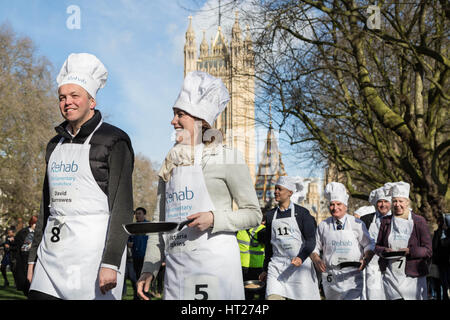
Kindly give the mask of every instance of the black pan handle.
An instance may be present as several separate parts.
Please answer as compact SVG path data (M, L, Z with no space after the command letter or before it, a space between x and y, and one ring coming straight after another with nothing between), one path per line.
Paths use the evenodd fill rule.
M180 223L177 229L179 231L186 225L194 221L196 219L191 219L184 221Z

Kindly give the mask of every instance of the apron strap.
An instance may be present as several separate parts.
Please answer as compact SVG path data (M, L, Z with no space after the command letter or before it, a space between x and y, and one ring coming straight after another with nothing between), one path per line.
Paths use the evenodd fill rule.
M103 123L103 119L102 118L96 127L93 131L88 137L85 141L84 143L85 145L90 143L90 141L93 135L102 124Z
M199 167L201 164L202 158L204 146L204 144L202 143L197 146L194 146L194 165L198 165Z

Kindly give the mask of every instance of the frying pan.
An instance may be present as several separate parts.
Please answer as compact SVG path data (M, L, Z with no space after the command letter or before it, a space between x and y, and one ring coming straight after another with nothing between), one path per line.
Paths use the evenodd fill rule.
M405 256L406 252L407 251L393 251L389 252L385 252L382 254L383 258L390 259L394 259L399 258Z
M129 235L144 235L150 233L168 232L176 230L179 231L186 225L192 222L195 219L190 219L184 221L180 223L172 222L142 222L126 224L123 224L123 227Z
M266 283L258 280L247 280L249 281L244 281L244 289L247 291L255 291L253 292L259 291L263 289ZM252 285L252 284L257 286L259 287L251 288L245 286Z

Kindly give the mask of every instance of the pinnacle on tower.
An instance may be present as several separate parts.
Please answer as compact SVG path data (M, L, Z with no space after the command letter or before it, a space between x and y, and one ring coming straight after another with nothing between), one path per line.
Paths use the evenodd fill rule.
M203 58L208 56L209 52L209 48L208 44L206 40L206 32L207 31L203 30L203 36L202 41L200 45L200 58Z

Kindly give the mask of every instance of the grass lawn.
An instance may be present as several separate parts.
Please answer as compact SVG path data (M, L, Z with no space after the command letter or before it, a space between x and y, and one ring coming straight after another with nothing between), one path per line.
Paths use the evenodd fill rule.
M26 298L22 292L23 291L20 291L16 290L13 276L11 272L7 272L7 276L9 283L9 287L4 287L3 277L0 274L0 300L25 300ZM133 300L133 291L130 280L127 280L127 290L126 295L122 296L122 300Z

